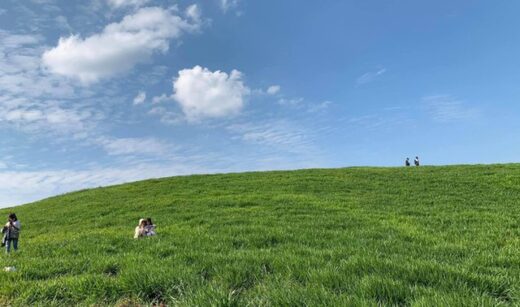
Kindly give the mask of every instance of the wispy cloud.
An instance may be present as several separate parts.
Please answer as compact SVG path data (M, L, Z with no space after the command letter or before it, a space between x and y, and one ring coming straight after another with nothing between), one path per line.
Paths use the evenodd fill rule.
M0 206L12 205L16 205L24 202L37 200L45 197L81 189L110 185L134 181L144 179L186 174L197 173L211 172L211 169L204 169L192 164L180 163L172 163L168 165L160 164L141 164L130 167L110 167L94 168L83 170L53 170L31 171L0 171Z
M286 120L273 120L262 123L254 124L253 123L235 124L228 126L227 130L245 142L263 146L275 147L286 152L309 152L313 144L306 129Z
M237 7L239 3L240 0L218 0L220 3L220 8L221 8L223 12L225 12L229 11L229 10Z
M150 156L161 158L170 153L173 148L170 144L153 138L117 138L106 135L107 131L102 126L109 113L112 121L117 120L117 114L114 114L114 106L111 105L110 88L94 87L100 91L106 93L106 97L97 97L95 91L79 87L70 79L46 73L40 69L41 60L40 56L43 51L40 36L13 34L0 31L0 69L5 74L0 74L0 127L7 127L40 139L46 138L53 142L70 142L66 146L94 146L100 148L110 156ZM134 99L134 103L143 103L147 97L143 90Z
M136 105L143 104L145 102L146 98L146 92L142 91L139 91L135 98L133 100L133 104Z
M278 99L278 104L282 105L283 106L297 106L301 105L304 101L304 98L300 97L296 97L298 98L282 98Z
M148 3L150 1L148 0L108 0L108 4L112 7L115 8L128 7L126 6L136 7L140 7Z
M383 68L376 71L368 72L359 77L356 81L357 86L363 85L374 81L381 76L387 72L386 68Z
M468 106L465 102L450 95L435 95L433 96L427 96L422 98L422 101L433 120L444 123L475 119L480 116L481 112L477 107Z
M332 101L322 101L322 102L314 104L308 106L307 110L309 113L313 113L320 112L327 110L333 103Z
M378 114L371 114L365 115L349 118L346 121L349 126L357 128L361 128L368 131L380 131L402 125L410 121L411 120L402 115L396 114L385 114L382 113Z
M56 101L33 101L22 98L18 98L4 97L0 96L0 123L7 123L25 132L38 133L42 133L46 132L56 134L65 134L72 135L86 132L90 125L103 118L103 115L95 109L84 108L73 106L66 108L62 106Z
M281 89L281 86L277 85L273 85L269 87L268 88L266 91L267 94L271 95L275 95L279 93Z
M161 106L155 106L151 108L148 112L148 114L153 116L157 116L162 123L168 125L178 125L186 122L186 118L185 117L181 111L177 111L163 105Z
M95 123L103 118L102 112L93 107L81 102L70 104L71 100L91 98L91 92L76 89L73 83L58 76L50 75L40 69L40 55L43 51L42 38L37 35L14 34L4 31L0 31L0 85L0 124L7 125L22 131L28 132L75 135L93 127Z
M95 138L95 143L100 144L109 155L144 155L162 157L174 154L174 146L170 143L153 138L124 138L104 137Z

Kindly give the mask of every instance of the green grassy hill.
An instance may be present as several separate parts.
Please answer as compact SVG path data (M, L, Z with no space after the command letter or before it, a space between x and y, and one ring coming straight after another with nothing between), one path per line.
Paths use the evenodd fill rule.
M359 306L395 305L406 306L465 306L520 305L520 164L508 165L431 167L411 168L358 168L178 177L154 180L77 192L14 208L23 226L19 253L0 256L2 266L16 266L17 272L1 272L0 305L112 305L127 306L160 304L188 306L298 305ZM132 233L139 217L153 217L159 236L135 241ZM2 217L11 210L1 210Z

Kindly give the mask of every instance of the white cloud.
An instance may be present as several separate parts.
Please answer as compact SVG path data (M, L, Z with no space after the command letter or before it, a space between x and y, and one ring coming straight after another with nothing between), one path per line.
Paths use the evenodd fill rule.
M361 85L369 83L373 81L385 73L386 73L386 69L384 68L381 69L377 71L371 72L369 72L364 74L357 79L356 82L358 86Z
M0 94L5 95L28 97L39 100L43 97L61 98L65 97L70 98L74 91L73 87L58 76L50 76L41 72L40 67L41 63L40 56L43 51L40 46L43 39L37 35L25 35L13 34L6 32L0 30L0 73Z
M270 86L267 90L267 94L271 95L275 95L280 92L281 88L279 85L272 85L274 86Z
M273 120L262 123L254 124L250 123L229 125L226 130L238 135L240 139L246 142L259 145L274 147L284 151L302 153L311 152L312 142L309 137L310 136L304 128L293 123L283 120Z
M191 17L187 20L175 15L171 11L156 7L140 8L135 14L126 16L121 22L109 24L101 33L93 35L84 39L76 35L65 38L60 38L58 45L54 48L45 52L42 57L44 65L52 72L64 76L76 78L85 84L90 84L129 70L139 63L147 61L156 52L166 52L169 48L169 40L180 37L183 32L196 31L200 25L193 21Z
M182 114L183 113L171 111L164 107L153 107L148 113L148 114L157 116L159 117L161 122L165 124L172 125L176 125L186 121L185 120Z
M280 98L278 101L279 104L283 106L298 106L305 100L301 97L297 97L299 98Z
M200 9L197 4L192 4L194 5L190 5L186 10L186 16L194 22L196 23L200 23L201 21L201 13Z
M220 2L220 6L223 11L226 12L231 9L237 7L239 3L239 0L219 0Z
M136 105L138 105L144 103L146 99L146 92L142 91L139 91L137 95L133 100L133 104Z
M95 128L98 122L104 118L103 111L92 106L92 97L90 93L82 89L77 89L63 77L47 74L41 70L42 38L37 35L19 35L0 30L0 73L0 114L0 124L4 127L12 128L29 134L50 135L54 141L57 135L62 136L68 135L75 138L79 135Z
M309 105L307 111L310 113L314 113L323 111L329 108L332 103L331 101L325 101L315 104Z
M30 45L38 44L42 39L42 37L37 35L14 34L8 33L0 30L0 38L2 43L1 48L15 48Z
M103 118L103 115L96 110L79 106L72 106L65 108L55 101L34 101L24 98L16 98L0 96L0 123L6 123L19 129L26 132L36 132L40 133L44 132L56 134L67 134L76 135L81 134L93 127L97 121Z
M244 85L240 71L234 70L229 74L219 71L212 72L206 68L196 66L191 69L186 69L179 71L179 77L173 82L174 92L173 98L178 102L189 121L196 121L205 118L216 118L236 115L241 111L245 103L246 96L250 95L250 89Z
M148 0L108 0L108 4L114 8L119 8L129 6L136 7L140 7L144 5L150 1Z
M478 108L472 107L467 106L463 101L459 100L454 97L450 95L436 95L432 96L428 96L421 98L426 107L429 113L433 120L440 122L451 122L463 120L468 120L478 118L480 115L480 111Z

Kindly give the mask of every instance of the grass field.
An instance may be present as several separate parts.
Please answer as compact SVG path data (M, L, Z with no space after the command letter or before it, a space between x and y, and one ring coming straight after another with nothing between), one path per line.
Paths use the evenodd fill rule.
M505 165L431 167L411 168L357 168L176 177L81 191L14 208L23 226L18 254L1 255L2 266L16 266L17 272L1 272L0 305L112 305L127 306L160 304L188 306L287 306L291 305L366 306L473 306L520 305L520 164ZM133 232L139 218L151 216L157 225L158 237L134 241ZM3 217L11 210L0 210Z

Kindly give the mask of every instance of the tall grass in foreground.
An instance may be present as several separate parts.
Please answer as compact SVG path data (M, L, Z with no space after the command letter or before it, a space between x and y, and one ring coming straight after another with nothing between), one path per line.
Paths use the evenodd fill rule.
M127 306L161 304L188 306L276 306L280 305L379 306L488 306L520 304L520 165L491 165L411 168L359 168L179 177L147 181L74 193L15 208L23 226L18 254L1 255L2 266L16 266L17 272L0 272L0 305L98 306L111 305ZM131 239L139 217L149 217L158 225L158 237L140 240Z

